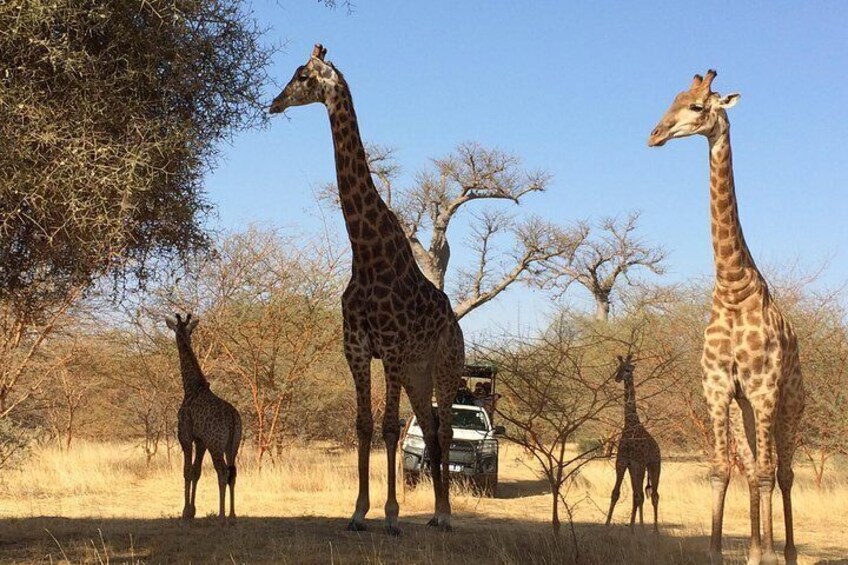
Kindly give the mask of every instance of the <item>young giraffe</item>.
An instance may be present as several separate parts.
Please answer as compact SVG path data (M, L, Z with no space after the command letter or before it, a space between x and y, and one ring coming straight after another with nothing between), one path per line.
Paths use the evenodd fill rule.
M618 356L619 365L615 375L616 382L624 382L625 398L625 423L619 440L616 461L616 481L611 496L611 501L606 523L610 524L615 506L619 498L621 484L624 478L625 471L629 471L633 495L633 504L631 513L630 526L634 526L637 507L641 525L643 521L643 484L647 470L647 487L651 492L651 498L654 511L654 531L658 531L658 508L659 498L658 489L661 466L661 455L659 445L641 423L637 412L634 381L632 355L625 358Z
M744 239L738 213L732 166L729 123L726 110L738 101L738 93L723 97L710 89L717 72L709 70L704 78L697 74L690 88L678 95L649 138L648 146L660 146L670 139L698 134L706 136L709 142L710 170L711 228L716 272L711 319L706 329L702 361L704 391L713 426L715 449L712 473L713 507L711 554L716 561L721 561L721 541L724 500L730 476L728 445L728 424L731 428L747 474L750 492L751 537L748 563L776 563L773 541L771 502L775 478L772 448L776 446L778 483L782 493L786 532L785 556L787 563L796 563L797 557L793 534L791 491L793 480L792 462L796 446L797 432L804 405L804 392L795 333L771 298L766 281L758 270ZM761 507L763 511L763 540L759 528Z
M369 461L373 424L371 409L370 364L372 359L382 359L386 378L386 408L383 423L383 433L388 455L388 493L385 508L387 532L394 535L400 533L397 524L399 508L396 495L396 451L399 435L399 400L401 387L406 390L430 454L435 498L435 514L428 525L450 530L448 454L452 439L451 408L464 364L463 336L448 298L421 273L399 221L381 198L373 183L359 131L350 90L342 74L330 63L324 60L326 49L316 44L308 62L296 70L292 79L272 103L270 113L279 113L290 107L316 103L324 104L328 111L334 145L338 188L343 213L352 249L352 276L342 299L344 326L344 351L355 383L357 402L356 428L358 437L359 493L349 530L363 530L369 506ZM430 406L435 384L437 419Z
M194 518L196 512L195 499L205 451L209 450L218 477L219 489L219 519L226 522L225 503L226 486L230 487L230 519L235 519L234 502L234 490L236 478L236 457L241 441L242 427L240 415L234 407L213 393L201 370L191 344L191 334L199 322L188 313L184 320L177 313L174 319L166 317L166 325L175 332L184 390L184 398L178 413L178 437L184 456L185 502L183 513L184 520ZM194 461L192 464L192 445L195 449Z

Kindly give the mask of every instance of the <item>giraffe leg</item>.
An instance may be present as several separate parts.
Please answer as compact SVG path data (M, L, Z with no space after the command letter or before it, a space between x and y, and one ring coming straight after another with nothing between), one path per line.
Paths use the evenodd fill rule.
M659 496L658 489L660 477L661 465L661 461L657 461L647 465L648 482L651 492L651 500L653 508L654 524L654 532L658 532L658 512Z
M617 459L615 467L616 475L616 479L614 487L611 494L611 501L606 521L606 525L610 524L615 507L620 497L620 490L624 477L625 473L627 470L627 463L622 459Z
M193 475L192 466L192 443L190 439L186 443L181 435L179 438L184 457L184 507L182 514L182 519L190 519L194 517L194 508L191 502L191 496Z
M225 453L225 460L227 472L227 484L229 488L230 496L230 509L229 516L230 520L234 520L236 516L234 505L235 496L234 492L236 481L237 472L236 461L236 455L235 451L238 447L236 445L235 449L232 449Z
M438 527L445 531L451 531L450 480L449 464L450 448L453 436L451 407L456 394L456 387L445 390L437 386L438 422L438 440L441 456L441 508L437 508L437 513L441 514ZM458 375L456 381L458 382Z
M634 527L637 510L639 511L641 521L641 508L644 501L644 493L643 488L645 472L645 468L644 464L631 462L628 468L630 473L633 501L630 522L631 531Z
M400 434L399 415L400 383L396 377L387 368L386 375L386 407L383 422L383 437L386 445L388 474L387 497L385 505L386 527L388 535L399 535L401 531L398 526L399 505L397 500L396 485L396 476L397 466L396 462L397 446Z
M203 459L206 451L206 447L204 443L198 440L199 441L195 441L195 459L192 468L192 484L190 505L193 517L196 510L195 502L198 484L200 476L201 476Z
M782 495L784 519L785 523L785 543L784 554L787 565L795 565L797 561L797 551L794 540L793 515L791 497L791 491L794 480L794 473L792 469L792 464L797 443L797 431L804 404L804 393L799 371L796 377L791 377L785 382L784 398L781 404L777 422L775 428L775 439L777 458L777 479Z
M773 453L774 408L767 406L761 401L756 403L752 402L756 418L756 449L755 454L756 468L759 484L760 505L762 521L762 554L761 561L764 565L778 563L773 543L773 527L772 504L776 468Z
M704 377L704 392L710 414L714 439L714 455L711 474L712 496L712 523L710 547L711 563L716 564L722 563L722 538L724 503L730 477L730 466L728 448L728 429L729 407L733 391L730 385L731 380L725 372L707 372ZM716 390L711 388L719 383L728 383Z
M439 515L441 490L441 451L437 436L437 422L430 401L429 395L417 389L409 394L409 399L418 424L421 429L430 463L430 471L433 485L435 504L435 512L433 518L428 522L428 526L439 526Z
M365 517L370 508L369 481L370 451L373 434L373 417L371 409L371 384L370 357L350 355L346 342L346 352L350 369L355 383L357 408L356 425L358 445L358 469L359 487L354 513L347 529L351 531L362 531L366 529Z
M217 473L219 490L219 512L218 517L221 522L226 522L225 507L226 489L228 482L228 473L226 464L222 453L216 453L212 452L211 455L214 467Z
M755 456L756 444L756 425L754 413L750 403L746 398L741 397L731 404L729 410L730 424L735 440L737 455L741 460L744 467L749 487L750 540L749 545L748 565L756 565L760 562L762 555L762 545L760 533L760 499L759 482L756 470Z

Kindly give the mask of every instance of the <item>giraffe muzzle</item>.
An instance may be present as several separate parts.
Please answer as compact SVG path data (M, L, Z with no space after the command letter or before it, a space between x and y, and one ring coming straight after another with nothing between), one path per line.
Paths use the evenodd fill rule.
M657 126L651 133L648 139L647 143L649 147L656 147L664 145L669 138L670 137L668 129L662 126Z

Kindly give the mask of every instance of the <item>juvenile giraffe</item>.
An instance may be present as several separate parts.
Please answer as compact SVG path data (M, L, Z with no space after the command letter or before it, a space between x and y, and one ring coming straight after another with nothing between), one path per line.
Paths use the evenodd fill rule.
M230 519L235 519L234 502L234 491L236 479L236 457L241 441L242 427L240 415L234 407L213 393L201 370L191 344L191 334L199 322L189 314L183 319L177 313L174 318L166 318L166 325L175 332L184 391L184 398L178 413L178 437L184 456L185 501L183 519L193 519L196 513L195 498L205 452L209 450L218 477L219 491L219 519L225 522L225 502L226 486L230 487ZM196 453L192 464L192 447Z
M363 530L369 506L369 460L373 426L370 365L372 359L382 359L386 380L386 406L382 429L387 450L388 492L385 510L387 531L394 536L400 533L397 525L399 509L396 494L396 451L399 435L399 402L401 386L406 391L430 453L435 500L435 514L428 524L446 530L450 529L448 454L452 439L451 408L464 364L463 336L447 296L424 276L415 262L410 245L398 220L379 195L371 178L349 88L342 74L330 63L324 60L326 49L317 44L307 63L297 68L292 79L271 105L270 114L279 113L290 107L320 102L327 108L334 146L338 188L342 210L352 249L352 277L342 297L345 354L355 383L357 406L359 492L349 530ZM435 416L431 404L434 388L437 406Z
M634 381L632 355L625 358L618 356L619 365L615 375L616 382L624 382L625 423L619 440L615 466L616 470L616 481L611 496L611 501L606 523L610 524L613 512L620 495L620 489L625 471L629 471L633 495L633 504L630 521L631 529L634 525L637 507L641 525L643 521L643 482L647 473L647 487L651 492L651 498L654 511L654 531L658 531L658 508L659 498L658 489L661 467L661 455L659 445L641 423L637 412Z
M791 490L793 479L792 461L796 447L797 432L804 405L804 393L796 335L772 299L766 282L757 268L743 236L738 210L733 177L729 123L726 111L738 101L739 94L720 95L710 89L717 72L709 70L704 78L696 74L689 89L678 95L649 138L648 146L660 146L670 139L698 134L706 137L709 143L711 228L715 267L715 281L711 318L706 329L702 360L704 393L711 417L714 436L714 459L712 468L713 512L710 552L715 561L721 561L721 540L724 500L730 476L728 428L732 430L749 482L751 531L748 563L775 563L772 524L772 496L775 478L775 466L772 451L776 447L777 480L782 494L786 531L785 560L795 564L797 556L793 533ZM759 521L762 508L763 536L761 540Z

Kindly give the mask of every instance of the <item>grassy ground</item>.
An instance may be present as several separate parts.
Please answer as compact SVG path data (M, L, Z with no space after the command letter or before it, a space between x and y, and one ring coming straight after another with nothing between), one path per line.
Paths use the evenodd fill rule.
M216 523L217 485L212 467L205 468L198 495L198 519L188 526L177 519L182 507L181 456L170 464L163 455L148 467L138 451L129 446L80 444L67 453L51 448L37 450L28 464L16 471L6 471L0 479L0 562L143 563L477 563L572 563L575 557L566 531L560 540L549 533L550 495L518 449L506 449L501 455L501 487L498 499L482 499L462 490L453 496L455 532L444 534L426 528L432 509L432 493L427 485L401 495L401 538L384 535L381 522L386 478L385 457L378 450L372 457L372 508L368 533L345 532L356 494L356 461L353 452L293 447L283 460L258 470L246 452L241 458L236 501L239 520L226 528ZM582 500L574 514L582 563L706 563L710 516L710 498L705 466L693 461L665 462L660 485L660 536L654 536L647 527L632 533L624 524L629 517L629 489L625 489L615 516L616 527L602 526L615 473L607 461L588 465L571 497ZM848 476L834 472L822 492L813 487L809 471L799 466L795 492L796 532L802 563L848 563ZM735 480L729 492L725 531L726 563L744 563L747 525L747 486ZM781 507L776 497L775 527L780 552L783 534Z

